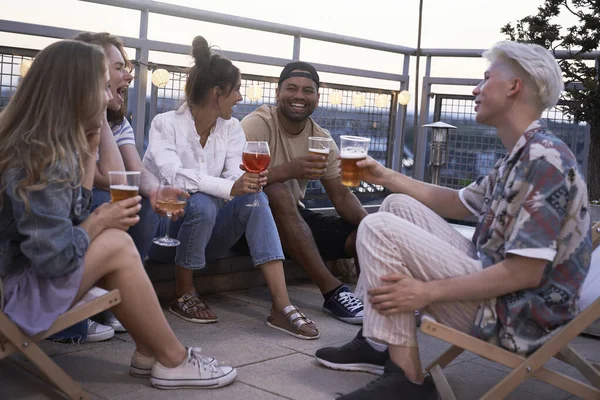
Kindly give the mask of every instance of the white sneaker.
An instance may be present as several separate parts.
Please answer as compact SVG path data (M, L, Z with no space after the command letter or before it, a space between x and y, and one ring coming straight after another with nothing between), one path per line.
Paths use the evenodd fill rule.
M219 366L217 361L212 358L201 356L201 348L195 348L191 347L187 349L187 355L185 359L179 366L172 368L168 368L157 362L155 363L151 373L151 384L156 387L162 389L201 388L216 388L225 386L233 382L237 376L237 372L233 367L227 366Z
M155 358L142 355L136 349L133 354L132 359L130 365L130 374L135 377L146 378L151 376L151 372L155 362ZM218 362L215 358L209 357L204 357L211 363L218 367Z
M150 377L151 373L153 367L155 362L155 358L142 355L136 349L133 354L132 359L130 365L130 374L135 377L145 378L146 377Z
M106 310L100 314L103 320L102 322L103 324L111 327L118 333L127 332L127 331L117 318L114 315L110 310Z
M103 325L89 319L87 321L88 328L87 337L87 342L95 342L104 341L110 339L114 336L115 332L112 327Z

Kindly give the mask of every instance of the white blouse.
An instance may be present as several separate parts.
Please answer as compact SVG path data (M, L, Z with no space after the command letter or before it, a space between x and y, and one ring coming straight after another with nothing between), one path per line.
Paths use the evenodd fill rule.
M172 185L184 186L187 191L191 193L200 192L224 199L231 199L230 193L234 183L243 173L239 167L242 162L242 152L246 140L244 132L238 120L234 118L227 120L218 118L203 148L200 144L200 138L195 128L195 124L188 106L184 104L177 110L156 115L152 122L149 134L149 144L143 160L144 165L161 181L166 181Z

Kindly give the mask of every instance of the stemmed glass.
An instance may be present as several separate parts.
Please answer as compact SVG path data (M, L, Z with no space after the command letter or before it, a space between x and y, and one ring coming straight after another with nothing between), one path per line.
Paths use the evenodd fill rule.
M172 215L185 208L187 200L185 193L185 187L171 185L165 181L161 181L157 195L157 204L158 208L165 211L167 219L165 226L166 226L165 236L153 238L153 243L166 247L174 247L180 245L180 241L169 237L170 225Z
M255 173L259 173L265 171L269 165L270 161L270 153L268 143L264 141L249 141L245 143L242 155L242 161L243 165L248 172ZM253 203L245 204L250 207L265 206L267 204L260 204L258 200L258 196L255 192Z

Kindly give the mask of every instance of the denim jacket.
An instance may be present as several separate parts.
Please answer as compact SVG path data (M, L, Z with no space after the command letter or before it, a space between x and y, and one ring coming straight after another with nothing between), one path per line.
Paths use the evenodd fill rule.
M0 277L15 276L28 267L33 268L36 275L41 278L52 278L64 275L83 265L83 260L90 242L87 232L78 225L89 216L91 203L91 192L79 186L73 187L67 183L51 183L43 190L29 192L28 196L30 209L28 213L21 199L15 196L15 184L25 175L22 170L11 169L5 172L2 177L3 188L2 193L2 205L0 209Z

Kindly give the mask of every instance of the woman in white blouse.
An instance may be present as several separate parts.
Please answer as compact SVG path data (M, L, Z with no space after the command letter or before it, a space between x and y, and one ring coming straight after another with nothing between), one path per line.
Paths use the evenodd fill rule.
M277 230L269 207L247 207L257 192L261 203L268 204L268 199L260 189L266 184L268 171L258 174L245 172L240 169L245 136L238 119L232 118L233 106L242 99L240 92L241 80L240 71L226 58L212 53L205 39L199 36L193 40L192 53L195 62L188 72L185 90L187 102L178 110L157 115L152 122L148 149L144 158L144 165L161 180L186 189L191 194L183 217L171 224L169 235L177 238L181 243L174 252L172 248L152 246L149 256L157 261L167 263L175 261L176 269L175 299L170 304L169 311L190 322L209 323L217 321L217 316L199 297L193 283L193 271L205 267L207 260L224 257L234 244L245 234L253 264L261 269L272 297L273 303L267 325L302 339L315 339L320 336L315 324L290 303L286 287L282 261L284 257ZM157 230L163 234L165 228L163 220Z

